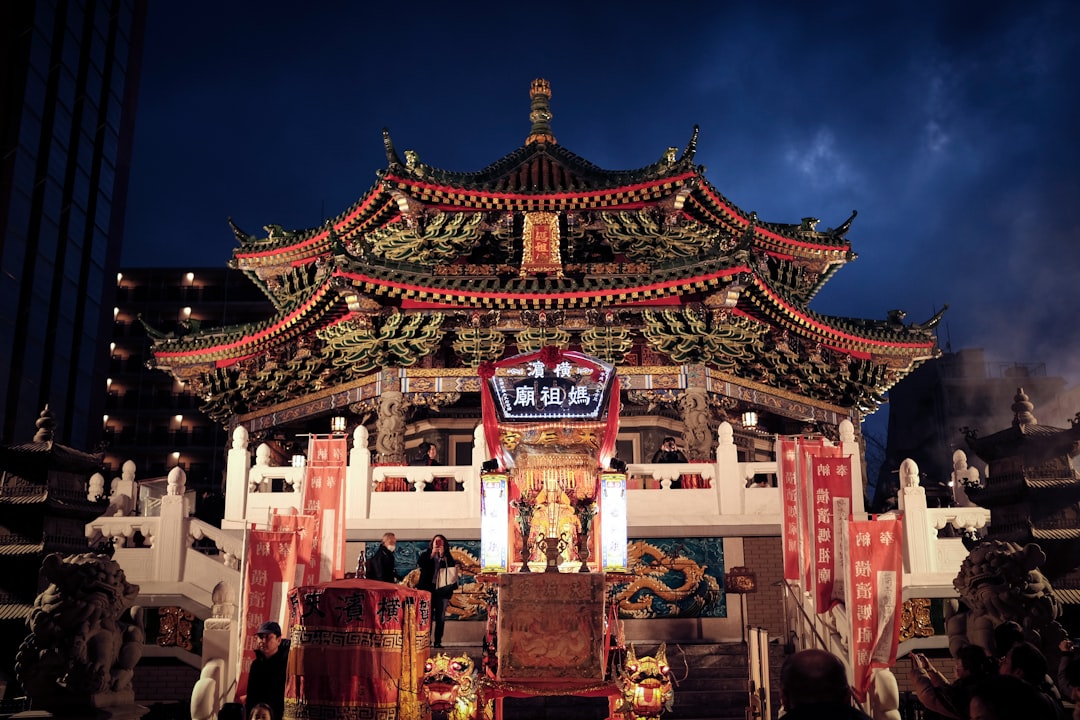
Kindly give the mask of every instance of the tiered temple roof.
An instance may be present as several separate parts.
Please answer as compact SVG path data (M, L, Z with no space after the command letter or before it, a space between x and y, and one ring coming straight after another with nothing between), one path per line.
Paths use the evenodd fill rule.
M620 366L702 366L743 387L770 389L843 411L866 412L876 407L886 389L938 351L934 330L941 313L923 324L904 324L901 314L882 321L827 316L808 309L808 303L835 271L856 257L847 238L855 213L833 229L819 230L813 217L796 224L768 223L739 208L704 179L705 168L695 164L698 128L682 150L668 148L656 163L634 170L603 170L559 145L550 129L549 84L539 79L531 85L531 130L524 145L477 172L460 173L427 166L410 150L403 160L384 130L387 163L376 184L349 208L314 229L288 230L268 225L264 236L251 235L232 224L238 242L231 263L265 291L278 312L259 324L197 330L181 336L152 333L155 366L193 384L206 399L205 410L221 421L275 407L298 396L347 384L386 367L421 367L457 371L548 344L577 349Z

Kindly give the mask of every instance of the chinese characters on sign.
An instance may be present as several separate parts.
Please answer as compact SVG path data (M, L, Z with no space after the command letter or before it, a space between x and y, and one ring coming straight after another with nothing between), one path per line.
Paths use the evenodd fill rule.
M812 546L816 612L823 613L843 602L846 571L846 555L841 551L846 545L845 535L851 512L852 487L851 482L851 458L812 456L813 502L811 509Z
M860 701L865 700L873 669L892 666L896 659L900 627L902 555L901 521L898 517L879 520L850 521L848 531L850 602L849 614L852 624L851 653L854 680L853 689Z
M549 368L541 360L532 360L520 366L510 368L491 379L497 404L505 421L529 421L543 419L598 419L604 408L605 392L612 376L611 366L590 367L564 360Z

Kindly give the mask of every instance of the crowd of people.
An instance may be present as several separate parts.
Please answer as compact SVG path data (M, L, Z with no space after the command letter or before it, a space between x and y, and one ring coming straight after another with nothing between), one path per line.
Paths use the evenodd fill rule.
M1051 678L1047 658L1037 646L1024 638L1023 630L1017 622L1006 622L994 630L994 655L975 645L967 645L957 650L954 660L954 679L950 680L923 655L911 653L911 680L920 703L937 717L958 720L1011 720L1018 717L1027 720L1080 720L1080 657L1072 641L1063 641L1060 646L1061 658L1055 679ZM1067 709L1066 703L1074 705L1072 713Z

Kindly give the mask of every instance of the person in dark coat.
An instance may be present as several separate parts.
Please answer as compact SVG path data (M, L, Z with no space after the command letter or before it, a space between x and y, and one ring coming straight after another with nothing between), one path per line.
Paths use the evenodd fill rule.
M409 464L412 466L436 466L441 464L437 461L438 447L433 443L424 441L418 448L413 460Z
M395 563L396 537L393 532L385 532L382 537L380 546L366 562L365 567L365 575L366 579L392 583L398 582Z
M243 700L246 709L245 716L250 715L256 704L265 703L273 710L275 720L282 720L284 711L284 698L287 666L291 640L282 639L280 624L271 620L262 624L256 633L258 640L255 650L255 659L252 663L249 672L246 695Z
M429 548L420 554L417 562L420 572L417 588L431 593L432 601L433 642L434 648L441 648L445 624L445 612L454 591L453 585L440 591L437 587L438 570L457 566L444 535L438 534L432 538Z
M684 453L677 447L675 437L664 437L661 447L657 450L652 459L652 463L656 464L663 463L684 463L688 462Z
M413 466L438 466L442 464L437 460L438 453L438 447L433 443L425 441L420 445L414 458L409 464ZM454 478L446 477L435 477L424 485L424 491L455 491L460 489Z
M826 651L818 649L807 649L795 653L787 658L781 670L781 701L786 713L782 717L786 720L870 720L869 716L851 704L852 698L845 667L837 657Z
M670 436L664 438L660 448L655 452L652 459L652 463L656 464L677 463L684 463L688 462L684 453L677 447L675 438ZM681 478L677 478L671 481L670 489L681 489L682 483Z
M1015 675L1000 675L989 677L976 684L971 692L968 720L1057 720L1060 716L1058 710L1048 703L1045 696L1032 684Z

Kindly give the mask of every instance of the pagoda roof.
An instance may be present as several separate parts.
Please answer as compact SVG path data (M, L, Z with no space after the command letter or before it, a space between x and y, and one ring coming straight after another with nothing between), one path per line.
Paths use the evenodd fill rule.
M55 421L47 405L42 411L36 423L37 431L32 441L19 444L0 446L0 469L10 472L31 482L36 478L42 477L46 470L56 470L91 473L102 468L104 453L91 454L54 442Z
M669 147L656 162L633 170L603 170L558 144L550 130L546 83L537 80L532 89L532 128L524 145L475 172L455 172L426 165L411 151L402 159L384 131L387 164L376 183L352 205L319 227L291 231L268 224L265 237L250 236L229 220L238 242L230 265L242 270L274 302L276 313L261 323L195 330L179 336L151 331L155 365L215 396L219 416L269 405L314 382L318 388L349 380L377 366L412 364L437 351L445 334L460 337L471 326L510 337L532 324L533 315L552 313L578 332L601 325L625 329L636 342L649 342L673 363L704 362L764 384L773 384L844 407L873 408L887 389L923 361L939 354L934 331L941 313L922 324L904 324L900 314L878 321L825 315L809 309L808 302L839 268L856 257L847 238L855 213L831 230L818 231L814 217L795 223L769 223L738 207L704 179L705 168L694 164L699 132L696 127L681 153ZM561 245L557 264L531 272L522 260L527 225L536 218L546 218ZM705 349L680 352L672 338L687 332L712 335Z
M1073 424L1071 428L1060 428L1039 424L1033 412L1034 406L1022 388L1018 388L1012 407L1014 419L1010 426L993 434L981 437L971 429L966 432L966 440L970 448L983 460L988 463L1011 457L1021 457L1026 465L1033 465L1053 458L1075 455L1080 447L1080 424Z

